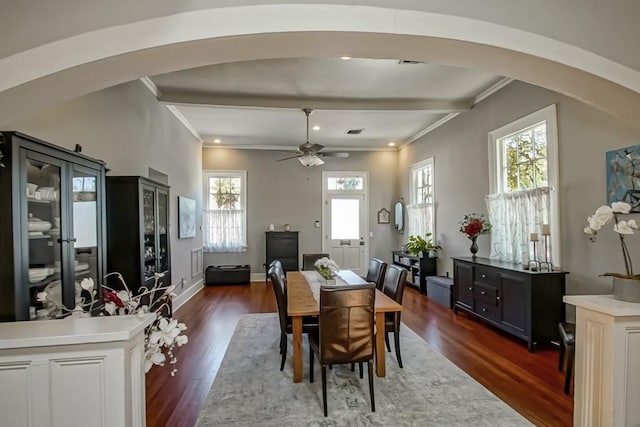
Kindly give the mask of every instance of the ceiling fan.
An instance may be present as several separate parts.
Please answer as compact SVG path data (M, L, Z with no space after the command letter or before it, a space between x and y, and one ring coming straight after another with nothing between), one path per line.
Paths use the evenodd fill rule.
M318 166L324 164L322 157L339 157L344 158L349 157L349 153L343 152L328 152L320 151L325 147L322 145L309 142L309 117L313 110L306 108L302 110L306 116L306 142L298 146L298 150L295 155L278 160L281 161L297 158L303 166L307 167L314 166Z

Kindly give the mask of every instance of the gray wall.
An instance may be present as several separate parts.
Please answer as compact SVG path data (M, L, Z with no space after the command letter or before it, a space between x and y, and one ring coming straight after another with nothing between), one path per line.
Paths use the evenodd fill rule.
M470 112L461 115L399 152L399 185L402 193L407 200L409 188L409 168L412 163L433 156L435 161L436 211L436 238L444 248L439 263L439 272L452 271L451 256L469 256L470 241L459 231L459 222L466 212L486 212L484 197L489 190L488 153L488 132L553 103L557 105L558 117L561 245L562 269L569 271L567 294L611 293L611 278L597 277L604 272L625 272L618 238L610 225L600 234L597 243L591 243L583 231L587 217L599 206L606 203L605 178L605 151L640 143L640 133L607 115L584 104L556 93L520 82L514 82L474 107ZM632 236L628 239L633 260L637 260L640 253L640 236ZM489 256L489 236L481 236L478 241L480 249L479 256ZM636 270L640 271L640 262L636 262Z
M184 277L186 288L202 276L191 278L191 250L202 246L202 237L199 228L194 239L177 239L177 195L186 196L197 200L197 212L201 212L202 189L201 160L202 153L201 145L155 97L138 80L85 96L13 125L12 128L37 137L60 146L71 149L77 144L82 145L84 154L105 161L110 171L108 175L136 175L147 176L149 166L169 176L170 192L170 219L172 281L177 286ZM175 293L179 293L183 290L178 287Z
M320 167L305 168L296 160L279 161L286 153L257 150L246 150L215 148L204 148L203 153L203 170L247 170L248 226L248 251L244 253L220 253L204 254L205 265L222 264L251 264L252 273L262 273L265 259L265 232L271 223L275 224L277 229L282 230L285 223L290 223L292 230L299 231L300 254L307 252L319 252L322 247L321 229L314 227L314 222L321 219L322 184L321 179L322 171L369 171L369 227L374 236L370 238L370 255L390 260L390 252L396 245L396 233L391 224L377 224L377 211L385 207L389 212L396 197L397 155L396 151L374 152L351 152L349 159L330 158Z

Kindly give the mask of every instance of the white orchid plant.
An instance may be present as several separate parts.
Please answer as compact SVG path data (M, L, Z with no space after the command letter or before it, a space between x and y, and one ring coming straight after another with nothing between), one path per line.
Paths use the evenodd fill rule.
M163 274L155 274L154 285L150 288L142 287L135 294L129 289L120 273L109 273L105 277L115 276L125 289L117 290L103 286L102 293L104 304L99 313L100 316L122 315L135 315L142 316L152 312L156 314L156 320L145 329L145 372L149 371L154 365L164 366L167 360L173 367L170 375L174 376L177 371L175 367L177 360L173 352L174 348L182 346L188 342L188 336L182 332L188 329L186 325L166 314L171 311L170 301L176 295L172 293L176 286L168 286L160 287L158 283ZM99 302L96 289L92 278L85 278L80 283L76 283L76 288L80 288L81 295L73 309L69 309L57 301L51 299L47 292L39 292L35 299L51 308L52 315L58 316L68 314L79 317L87 317L91 315Z
M608 224L612 221L614 222L614 231L618 233L621 245L626 272L626 274L612 273L606 273L602 276L612 276L624 278L640 279L640 275L634 275L630 254L625 241L625 236L634 234L634 230L638 229L635 219L621 220L618 215L630 213L631 207L628 203L622 202L615 202L610 205L612 206L604 205L598 208L595 213L587 218L588 226L584 228L584 232L589 235L592 242L595 242L597 233L604 226Z
M334 261L326 257L322 257L315 262L314 265L316 269L319 273L324 279L328 280L335 276L339 270L338 264Z

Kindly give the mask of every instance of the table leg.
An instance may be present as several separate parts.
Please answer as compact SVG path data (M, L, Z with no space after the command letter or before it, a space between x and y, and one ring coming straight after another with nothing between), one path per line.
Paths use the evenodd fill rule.
M385 350L386 352L384 336L385 337L385 313L377 313L375 323L376 321L376 372L378 377L385 377L386 374L385 369Z
M293 316L292 319L293 348L293 377L294 383L302 382L303 371L302 360L302 316Z

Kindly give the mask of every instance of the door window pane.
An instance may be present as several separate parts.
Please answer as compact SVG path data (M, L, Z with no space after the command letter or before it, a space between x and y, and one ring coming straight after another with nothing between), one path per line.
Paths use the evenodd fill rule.
M359 207L361 202L357 199L331 199L331 239L335 240L338 239L360 239L359 233L360 227L359 222L360 216Z
M156 219L155 216L155 193L153 189L143 188L143 204L144 226L144 276L145 280L154 277L156 270L156 255L155 226Z
M168 243L168 217L167 213L168 209L168 198L166 194L158 193L158 217L159 255L159 261L158 266L159 272L165 272L169 270Z
M98 272L98 228L97 185L97 175L74 169L73 174L73 219L74 257L74 269L77 304L81 298L79 284L84 278L92 278L95 284L99 283Z
M364 186L364 181L363 177L329 177L327 182L328 184L328 190L363 190Z

